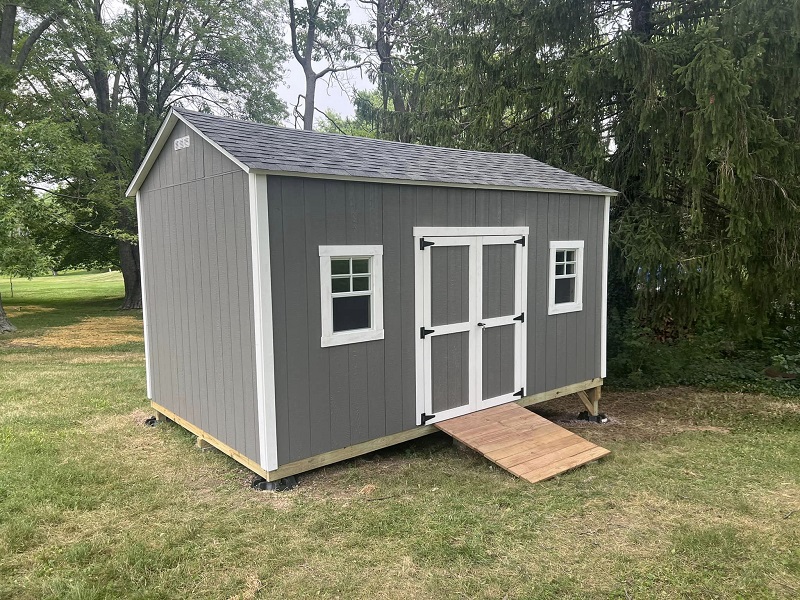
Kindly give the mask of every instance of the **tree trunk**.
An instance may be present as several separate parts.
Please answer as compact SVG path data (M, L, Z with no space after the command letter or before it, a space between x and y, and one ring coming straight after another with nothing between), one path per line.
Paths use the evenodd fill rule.
M2 304L2 297L0 294L0 335L11 332L16 331L16 328L8 319Z
M303 119L304 125L304 130L311 131L313 130L314 115L315 109L315 93L317 77L309 65L309 67L303 69L306 71L306 87L304 107L304 115Z
M124 282L125 290L125 297L123 303L120 307L121 310L138 309L142 309L142 298L141 275L139 250L138 246L126 241L120 240L117 242L120 254L120 264Z

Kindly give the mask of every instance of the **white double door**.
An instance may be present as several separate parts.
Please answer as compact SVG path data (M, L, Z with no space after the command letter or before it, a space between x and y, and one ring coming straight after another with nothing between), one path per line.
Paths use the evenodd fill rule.
M527 266L527 228L496 230L485 228L477 235L419 235L415 229L417 283L422 289L417 292L418 354L417 360L418 424L432 423L512 401L525 395L525 361Z

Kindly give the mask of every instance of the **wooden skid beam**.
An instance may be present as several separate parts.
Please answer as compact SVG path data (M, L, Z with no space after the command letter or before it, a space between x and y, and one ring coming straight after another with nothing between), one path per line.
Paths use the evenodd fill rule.
M217 449L268 481L274 481L352 458L434 433L439 430L433 425L427 425L324 453L283 465L273 471L266 471L255 461L247 457L203 430L151 400L151 406L155 411L157 420L169 419L198 436L198 448L200 443L207 444ZM603 380L599 377L560 388L527 396L515 402L524 407L583 391L597 394L598 399Z

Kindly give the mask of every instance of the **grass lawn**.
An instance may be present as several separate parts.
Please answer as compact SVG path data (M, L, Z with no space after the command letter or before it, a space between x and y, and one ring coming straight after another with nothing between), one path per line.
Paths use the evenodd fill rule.
M250 490L251 474L220 453L195 449L193 436L171 423L148 429L142 422L152 414L146 399L141 314L116 312L123 291L119 273L65 275L15 282L15 298L9 296L8 282L0 283L4 304L19 332L0 338L0 599L339 597L347 598L503 598L800 597L800 398L718 393L681 388L632 393L605 391L602 407L612 419L606 426L568 421L583 407L574 397L538 406L537 411L613 451L611 457L534 486L520 481L472 454L457 449L443 436L433 436L304 475L298 488L282 494Z

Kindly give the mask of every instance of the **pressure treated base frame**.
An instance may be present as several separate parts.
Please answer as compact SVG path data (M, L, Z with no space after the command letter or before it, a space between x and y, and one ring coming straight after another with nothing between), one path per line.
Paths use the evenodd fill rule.
M283 465L273 471L266 471L260 465L201 429L151 400L151 406L156 412L156 420L163 421L166 417L197 436L197 445L202 448L212 446L232 458L251 471L268 481L274 481L362 455L439 431L434 425L419 426L413 429L325 453ZM527 396L515 402L524 407L577 393L592 415L597 415L603 381L600 377L560 388Z

